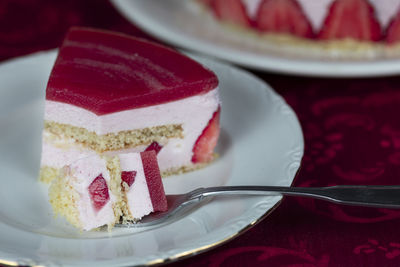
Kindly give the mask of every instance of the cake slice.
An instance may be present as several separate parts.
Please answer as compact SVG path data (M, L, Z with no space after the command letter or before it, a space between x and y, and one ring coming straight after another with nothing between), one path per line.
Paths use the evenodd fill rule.
M80 229L87 231L106 225L111 229L116 222L138 221L144 216L156 211L167 211L167 203L157 162L155 150L146 152L121 154L110 158L96 155L80 159L62 169L61 175L54 179L49 188L49 199L55 213L64 216L71 224Z
M95 155L113 155L121 153L156 150L159 166L163 175L173 174L198 168L212 161L216 142L211 146L196 148L196 144L202 144L207 141L201 141L213 135L213 140L218 140L220 104L218 92L218 79L214 73L193 60L172 49L140 39L117 33L85 28L73 28L68 33L60 49L49 79L46 91L46 96L40 180L49 181L56 176L62 166L67 165L80 158ZM207 137L203 133L211 121L216 126L211 134L208 130Z

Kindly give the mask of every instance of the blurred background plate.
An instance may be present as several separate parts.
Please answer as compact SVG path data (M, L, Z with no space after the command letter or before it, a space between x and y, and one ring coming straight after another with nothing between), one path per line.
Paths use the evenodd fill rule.
M296 47L268 42L260 42L260 38L250 35L245 35L221 25L191 0L136 0L132 1L122 0L111 0L115 7L129 20L137 26L159 39L172 45L198 52L250 68L259 70L307 76L344 77L364 77L394 75L400 73L400 58L393 58L368 54L364 57L357 56L350 58L343 57L334 60L323 51L316 52L305 49L300 50ZM357 52L350 51L351 55Z

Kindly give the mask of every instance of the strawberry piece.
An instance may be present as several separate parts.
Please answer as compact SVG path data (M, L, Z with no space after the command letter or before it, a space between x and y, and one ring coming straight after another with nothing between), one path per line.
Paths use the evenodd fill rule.
M220 109L218 109L213 115L208 124L205 128L202 133L197 140L194 146L193 150L192 163L202 163L211 161L213 158L213 151L217 143L220 131L219 118L220 120Z
M321 39L337 39L350 38L358 40L376 41L381 40L382 34L380 25L375 16L373 7L369 3L367 0L336 0L331 6L318 37Z
M246 27L248 27L252 24L246 12L245 8L243 4L240 0L213 0L211 5L217 18L223 21Z
M134 183L137 172L135 171L122 171L121 174L121 178L122 182L125 182L129 187Z
M264 0L261 4L258 11L256 19L256 26L259 30L263 32L286 33L295 35L301 37L308 38L312 38L314 35L311 24L307 18L304 14L299 4L294 0Z
M89 186L88 189L92 203L93 206L96 211L99 211L109 200L110 199L106 180L103 177L101 173L100 175L95 178Z
M155 141L151 143L145 150L145 151L149 151L154 150L156 153L157 155L162 148L162 146L158 144L159 143Z
M396 16L392 19L388 26L387 30L386 41L387 43L392 44L397 42L400 41L400 12L398 12Z
M159 168L155 151L147 151L140 153L142 161L144 174L145 174L146 181L148 188L153 208L153 211L165 211L168 209L168 205Z

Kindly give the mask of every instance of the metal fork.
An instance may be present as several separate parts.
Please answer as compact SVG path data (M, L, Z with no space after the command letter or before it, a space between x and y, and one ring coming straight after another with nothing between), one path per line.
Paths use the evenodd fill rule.
M168 210L164 212L158 212L148 215L143 218L139 222L126 224L117 224L116 227L143 227L163 225L174 221L196 206L203 201L213 196L242 195L276 196L274 195L297 196L315 198L324 200L340 204L366 206L384 208L400 208L400 186L375 186L353 185L340 185L342 186L320 187L294 187L272 186L223 186L217 187L199 188L187 193L178 195L167 195Z

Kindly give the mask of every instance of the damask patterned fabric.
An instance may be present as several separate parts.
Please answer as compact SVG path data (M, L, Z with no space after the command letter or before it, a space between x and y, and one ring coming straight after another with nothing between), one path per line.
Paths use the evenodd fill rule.
M305 135L305 152L301 168L294 183L295 186L325 186L341 184L400 184L400 76L383 78L357 79L323 79L307 78L261 73L255 73L281 94L296 112L300 120ZM341 206L317 200L286 197L273 212L257 225L238 237L210 251L170 264L169 266L331 266L400 266L400 210L394 210ZM68 27L75 25L82 25L115 30L143 37L149 37L120 16L108 2L103 0L67 1L41 0L0 0L0 61L41 50L58 47Z

